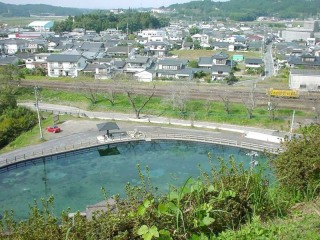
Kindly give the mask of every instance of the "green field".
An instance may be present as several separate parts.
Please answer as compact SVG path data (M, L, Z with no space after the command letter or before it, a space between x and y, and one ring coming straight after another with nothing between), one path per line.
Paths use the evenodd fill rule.
M30 24L31 22L36 21L61 21L66 19L68 17L62 16L60 17L0 17L0 25L5 24L6 24L9 26L14 27L12 26L24 27Z

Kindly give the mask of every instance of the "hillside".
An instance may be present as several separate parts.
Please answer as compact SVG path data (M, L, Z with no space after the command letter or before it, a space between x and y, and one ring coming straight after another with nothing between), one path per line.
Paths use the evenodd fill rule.
M79 15L88 12L88 10L84 9L70 8L58 7L49 5L41 4L30 4L22 5L8 4L0 2L0 16L3 17L30 17L31 15L50 16L60 16Z
M302 18L316 16L320 11L319 7L320 5L320 0L254 0L256 1L248 0L232 0L225 2L214 2L210 0L204 0L202 1L192 1L188 3L180 4L174 4L169 6L170 9L175 9L178 14L181 15L197 17L203 18L203 16L212 17L221 17L226 18L228 17L234 20L243 21L250 21L255 19L260 16L269 16L283 18Z

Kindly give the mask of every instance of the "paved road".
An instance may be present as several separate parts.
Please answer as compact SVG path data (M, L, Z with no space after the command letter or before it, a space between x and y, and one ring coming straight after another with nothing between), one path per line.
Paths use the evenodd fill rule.
M11 159L15 156L22 155L26 153L39 152L44 149L60 148L72 144L76 144L89 141L90 140L95 141L97 136L102 134L97 131L96 124L107 121L116 121L122 131L129 131L135 129L148 133L177 133L187 135L195 135L237 140L245 140L246 142L265 145L276 149L279 145L279 139L285 136L287 133L274 130L240 126L208 122L202 122L198 121L192 122L190 120L172 119L162 117L143 115L141 119L134 118L134 114L113 113L99 112L92 112L73 107L41 103L39 104L40 110L63 114L71 114L81 117L75 120L70 120L59 124L62 129L62 133L54 134L45 132L44 135L46 141L40 144L19 149L0 155L0 159ZM23 105L35 110L34 103L20 103Z

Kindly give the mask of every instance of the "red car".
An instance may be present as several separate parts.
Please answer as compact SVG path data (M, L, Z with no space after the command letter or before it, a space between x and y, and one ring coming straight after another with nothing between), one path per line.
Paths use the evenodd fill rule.
M60 127L59 127L55 125L48 127L45 129L49 132L55 133L59 133L61 131Z

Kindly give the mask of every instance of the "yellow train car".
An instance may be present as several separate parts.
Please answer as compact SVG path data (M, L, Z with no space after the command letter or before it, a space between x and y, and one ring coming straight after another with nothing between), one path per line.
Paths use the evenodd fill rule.
M299 91L297 90L284 90L269 88L271 89L267 89L267 94L268 96L277 97L281 97L294 98L298 98L299 96Z

